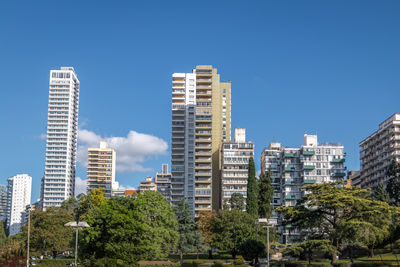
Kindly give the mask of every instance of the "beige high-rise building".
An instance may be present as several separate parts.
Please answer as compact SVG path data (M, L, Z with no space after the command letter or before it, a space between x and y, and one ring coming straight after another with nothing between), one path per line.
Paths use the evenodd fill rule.
M172 162L171 199L174 204L184 196L196 214L203 210L218 210L220 206L220 173L221 168L220 155L222 142L231 140L231 82L221 82L217 70L210 65L200 65L195 68L192 73L173 73L172 102Z
M100 142L100 148L88 148L88 160L87 175L88 179L87 184L87 191L98 188L103 188L105 197L112 197L112 189L118 188L118 185L115 181L116 157L115 151L111 148L109 148L107 142Z

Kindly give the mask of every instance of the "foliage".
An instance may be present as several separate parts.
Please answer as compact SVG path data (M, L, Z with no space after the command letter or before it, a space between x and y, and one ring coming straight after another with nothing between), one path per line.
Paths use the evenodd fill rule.
M233 193L231 196L230 200L229 198L229 203L230 209L237 209L242 211L245 210L245 200L244 196L240 193Z
M91 209L87 215L86 220L91 227L83 230L80 239L80 246L83 258L89 258L94 265L95 260L105 257L123 261L127 264L135 264L138 260L159 259L163 259L167 257L169 251L175 250L177 241L179 236L177 232L177 223L173 208L163 196L158 192L145 191L136 198L112 198L107 201L100 204L99 208Z
M277 210L283 214L286 222L301 228L314 239L328 239L337 249L341 244L339 243L347 238L351 229L354 234L351 238L360 240L365 244L372 248L384 238L388 233L392 215L399 213L399 209L391 206L384 202L369 199L369 191L364 189L354 188L346 188L338 186L339 182L335 183L329 183L310 185L303 187L308 193L293 207L281 207ZM336 262L336 255L334 254L331 261Z
M257 216L258 212L258 183L256 178L254 158L250 157L249 161L248 170L248 176L247 191L246 206L246 210L249 214L253 216Z
M7 239L6 232L5 233L6 224L5 219L4 221L0 221L0 246L4 245L6 243Z
M203 242L209 246L209 257L211 260L212 256L212 251L211 244L213 239L212 224L213 219L216 215L216 211L200 211L198 220L197 221L197 228L199 232L202 237Z
M178 228L179 238L177 247L180 257L180 261L182 265L183 262L183 254L192 251L196 250L196 248L201 246L201 237L197 233L192 211L191 210L188 204L183 197L178 203L175 209L176 218L178 223Z
M235 258L244 242L249 239L256 239L256 230L255 221L254 217L245 212L239 210L233 209L235 210L223 210L218 213L212 220L212 228L213 236L212 245L217 248L221 250L225 250L230 252L233 258Z
M390 198L389 194L385 188L385 187L382 181L378 184L378 185L373 194L373 198L376 200L381 201L388 203L390 203Z
M30 247L34 250L45 252L52 252L54 257L59 252L71 249L70 243L73 237L73 231L70 227L66 227L65 224L74 220L73 216L70 213L63 209L54 207L49 207L46 211L38 210L31 211L30 245ZM23 234L24 240L27 236L27 226L23 226Z
M393 204L397 206L400 206L400 164L395 161L395 159L393 159L388 169L386 174L390 178L387 184L386 190L388 191L390 198Z
M272 214L272 205L271 205L273 197L273 192L272 179L272 175L271 171L268 171L267 174L262 173L259 178L259 184L258 205L258 214L260 218L270 218Z
M289 255L294 257L298 257L302 259L307 259L310 265L313 255L313 253L318 252L326 254L331 254L329 255L335 254L336 250L334 246L333 247L330 241L331 240L306 240L308 241L293 244L291 247L287 247L284 252L285 255Z
M245 260L249 261L253 261L254 259L257 264L259 257L263 257L265 254L265 245L261 242L256 240L250 239L249 239L242 244L240 248L240 253L244 258Z
M85 216L93 209L95 209L99 207L104 203L106 202L104 195L103 188L96 188L98 189L93 189L88 193L90 194L81 196L83 195L78 196L78 199L79 203L76 208L76 214L75 216L77 221L81 220L85 220Z

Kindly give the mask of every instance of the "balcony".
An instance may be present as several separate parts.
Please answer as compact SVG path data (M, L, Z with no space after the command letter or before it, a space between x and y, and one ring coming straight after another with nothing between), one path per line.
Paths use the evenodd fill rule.
M295 171L295 168L293 167L286 167L285 170L287 172L291 172Z
M335 163L344 163L345 161L345 159L343 158L339 159L333 159L332 162Z
M344 173L338 172L340 173L335 173L334 172L333 177L341 177L342 178L346 176L346 174Z
M315 166L313 165L304 165L303 168L305 170L314 170L315 168Z
M304 184L312 184L316 183L316 180L312 179L304 179Z
M292 199L296 199L296 196L294 195L285 195L285 199L290 199L288 200Z
M315 151L303 151L303 155L308 156L313 156L315 153Z
M295 154L293 153L285 153L284 156L287 157L295 157Z

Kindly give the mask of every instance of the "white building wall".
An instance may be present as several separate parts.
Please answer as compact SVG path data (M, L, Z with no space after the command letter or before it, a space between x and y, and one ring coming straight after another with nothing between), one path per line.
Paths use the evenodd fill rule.
M72 67L61 67L61 70L50 70L49 99L46 150L45 173L42 183L41 201L44 209L50 206L60 206L63 201L74 195L75 185L76 151L78 122L79 88L79 81Z
M25 174L20 174L13 177L8 178L8 185L7 190L8 194L7 211L7 227L9 235L10 236L14 235L20 232L22 227L23 219L22 217L26 209L26 206L31 204L31 193L32 179L29 175Z

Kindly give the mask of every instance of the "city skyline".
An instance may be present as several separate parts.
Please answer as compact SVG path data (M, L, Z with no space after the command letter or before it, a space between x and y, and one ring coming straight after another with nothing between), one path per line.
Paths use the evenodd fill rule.
M1 23L13 27L1 29L1 33L9 38L2 44L0 70L2 74L4 96L1 108L4 131L0 134L8 155L3 155L0 171L0 184L5 185L7 178L19 173L27 173L32 176L32 203L39 197L40 181L44 174L45 141L39 137L45 133L48 95L48 71L64 66L73 66L81 81L80 118L81 139L78 148L86 148L103 137L111 138L110 147L116 145L133 164L117 163L116 180L126 186L136 186L148 175L155 176L162 163L170 164L171 134L171 75L176 72L185 72L200 64L212 64L223 77L232 81L232 128L247 128L247 139L254 142L256 167L259 171L261 150L274 141L293 147L301 146L303 134L317 134L322 141L341 141L347 154L346 163L348 169L359 169L359 142L377 130L377 125L399 110L398 100L400 96L398 73L400 69L399 36L395 33L400 25L393 6L368 1L348 3L339 0L335 6L312 1L304 4L295 3L291 6L270 3L244 7L234 2L229 6L216 3L215 10L205 11L205 7L199 7L192 15L182 14L186 24L168 20L168 12L154 11L160 18L152 23L152 17L145 19L138 11L151 9L150 5L140 6L126 3L110 8L120 19L107 24L110 20L100 21L109 11L109 6L99 3L92 15L93 23L83 16L91 6L83 3L75 14L78 20L69 22L81 41L76 45L63 36L59 37L65 44L61 52L54 46L47 43L57 27L68 25L61 22L71 11L71 6L52 14L52 6L40 3L23 5L18 12L4 12L0 18ZM167 44L178 36L174 31L179 25L185 30L196 27L219 42L209 44L202 40L192 46L190 42ZM130 151L140 148L130 141L139 137L145 144L156 143L159 148L150 148L138 155ZM204 32L204 28L214 26L212 21L196 22L203 12L215 19L224 26L224 31L218 26ZM86 179L85 159L81 159L76 176ZM15 10L17 6L2 3L0 10ZM178 8L178 4L159 3L162 8ZM103 30L90 31L94 24ZM45 17L44 12L50 13L48 20L36 17ZM231 14L219 18L221 11ZM141 21L143 28L132 27ZM124 137L122 145L116 137ZM21 69L27 70L20 79ZM123 151L126 146L134 148ZM353 44L344 48L345 43ZM71 29L64 28L68 34ZM372 15L376 20L369 20Z

